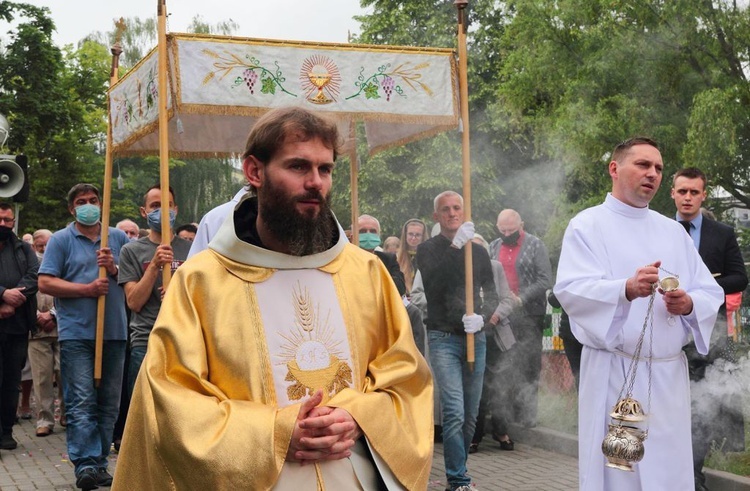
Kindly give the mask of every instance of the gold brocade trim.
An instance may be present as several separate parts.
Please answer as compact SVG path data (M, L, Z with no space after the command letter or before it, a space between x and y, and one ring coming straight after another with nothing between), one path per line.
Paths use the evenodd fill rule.
M169 33L166 38L177 40L211 42L250 45L276 46L310 48L316 48L328 50L349 51L358 51L398 53L420 54L440 56L449 56L455 53L454 48L401 46L345 43L336 43L269 39L189 33Z
M172 99L172 106L178 114L179 113L182 100L181 81L181 72L179 60L179 50L177 42L170 43L168 39L168 54L167 58L168 66L168 73L169 79L175 83L170 84ZM170 70L171 67L170 60L174 60L174 70ZM168 56L171 48L172 57Z
M460 96L458 78L458 63L456 58L457 54L451 57L450 63L451 75L451 81L453 82L451 90L452 90L453 99L454 117L458 120L460 116Z
M245 294L248 304L248 311L250 315L248 323L252 328L254 337L257 343L258 350L257 357L260 362L262 392L264 398L263 403L269 406L278 406L270 358L270 353L266 339L266 333L256 295L254 284L245 281Z
M175 42L172 45L173 55L175 62L175 70L174 74L175 80L176 91L175 98L178 100L173 101L173 105L178 109L178 112L181 111L182 101L182 85L180 64L179 57L179 43Z
M319 112L329 119L336 121L348 121L355 120L359 122L369 122L369 121L407 124L444 125L453 127L458 124L458 116L442 115L437 116L425 115L403 115L381 112L325 111ZM181 114L195 114L206 115L258 117L275 108L269 107L244 106L197 104L183 104L180 108Z
M320 491L325 491L325 487L324 480L322 474L322 472L318 463L313 464L315 467L317 483L317 490Z
M358 346L356 333L361 331L360 329L357 316L351 308L349 304L345 289L342 283L342 279L340 274L334 274L332 277L334 287L346 328L350 352L350 364L352 372L353 382L352 387L359 391L362 386L363 375L360 371L360 359L359 361L360 350Z
M113 143L112 150L112 156L119 156L152 155L158 155L159 151L158 149L147 149L129 150L128 148L142 138L158 130L158 119L156 120L133 133L120 143ZM171 148L169 154L173 153ZM171 114L167 117L171 119Z
M117 82L110 87L107 92L110 93L121 84L125 83L128 78L128 76L131 72L134 73L152 57L150 56L155 56L158 50L158 46L153 48L140 60L131 68L119 78Z

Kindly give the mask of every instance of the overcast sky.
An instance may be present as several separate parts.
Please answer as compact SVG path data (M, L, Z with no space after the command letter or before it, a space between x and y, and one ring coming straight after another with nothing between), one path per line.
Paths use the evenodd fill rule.
M200 15L203 21L212 24L231 19L240 25L235 35L246 37L333 42L346 42L349 30L355 35L359 32L358 23L351 18L366 12L359 6L359 0L269 0L265 1L251 0L165 0L168 13L168 32L185 32L194 15ZM91 32L113 30L113 20L122 17L156 17L158 0L126 0L119 2L112 0L23 0L28 3L49 8L57 29L54 40L59 46L76 43ZM0 36L6 38L9 26L0 24Z

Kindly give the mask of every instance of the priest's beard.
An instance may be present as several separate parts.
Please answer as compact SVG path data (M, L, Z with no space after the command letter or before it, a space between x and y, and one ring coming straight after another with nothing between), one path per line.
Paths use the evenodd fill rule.
M330 248L332 240L335 221L329 205L330 193L325 197L318 191L312 191L303 195L292 196L284 192L281 188L274 185L271 179L267 179L263 188L258 188L259 212L260 216L267 230L278 240L286 245L289 249L289 254L295 256L304 256L322 252ZM297 211L295 203L315 198L320 204L317 216L311 208L304 214Z

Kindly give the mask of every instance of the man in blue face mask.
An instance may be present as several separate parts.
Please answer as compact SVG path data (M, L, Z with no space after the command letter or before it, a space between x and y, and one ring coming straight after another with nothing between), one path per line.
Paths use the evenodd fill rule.
M124 294L117 282L119 256L122 248L129 240L123 231L109 227L109 247L101 248L101 204L99 190L91 184L77 184L68 192L68 210L76 219L65 228L53 234L46 247L42 266L39 270L39 291L55 297L61 371L67 415L67 450L75 467L76 485L82 489L93 489L111 484L112 476L107 472L108 458L114 425L118 415L127 335ZM97 298L105 295L104 333L101 380L97 386L94 382L94 366L97 308ZM99 278L100 266L108 272L107 277Z
M373 253L378 256L388 269L400 295L405 295L405 283L404 276L399 267L395 254L383 252L380 246L381 242L380 235L380 223L376 218L365 214L358 218L357 226L359 231L359 247Z
M162 195L160 185L157 184L148 189L144 197L143 205L140 209L141 216L147 220L149 235L131 243L123 248L120 264L119 284L124 288L128 307L132 313L129 326L131 350L128 369L128 396L132 393L132 389L146 353L148 338L160 309L164 291L162 285L162 269L169 266L173 272L186 260L191 243L174 234L174 223L178 210L173 189L169 188L170 237L164 241L162 236L161 217Z

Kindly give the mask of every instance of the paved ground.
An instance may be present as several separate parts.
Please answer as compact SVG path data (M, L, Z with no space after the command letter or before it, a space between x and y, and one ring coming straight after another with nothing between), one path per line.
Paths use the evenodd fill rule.
M502 451L492 439L486 438L477 453L470 455L468 466L469 472L480 491L500 490L527 491L562 491L577 490L578 484L577 459L560 453L556 453L516 442L515 451ZM443 462L442 445L438 444L435 448L429 490L444 490L446 483Z
M470 456L469 469L480 491L495 490L542 491L573 490L577 488L577 461L573 457L518 443L514 452L503 451L488 438L481 447L479 452ZM24 420L14 428L14 435L19 443L18 448L12 451L0 450L0 491L21 490L74 490L73 466L67 458L64 430L57 426L52 435L42 438L36 437L34 424L28 420ZM435 449L435 455L429 490L442 490L445 486L442 445L438 444ZM112 454L110 470L116 471L117 454Z
M480 452L471 455L468 464L469 470L479 490L548 491L563 491L574 490L578 488L577 459L570 455L575 455L575 437L567 436L541 428L524 431L517 427L512 433L518 435L514 452L501 451L496 443L487 438L480 447ZM33 490L75 490L72 464L68 460L63 429L57 427L52 435L43 438L35 437L35 425L31 421L25 420L14 428L14 435L19 443L18 448L12 451L0 450L0 491ZM750 489L750 479L711 471L708 475L711 491L737 491ZM442 445L437 443L429 486L430 491L444 490L446 484L443 464ZM110 472L116 472L117 454L111 456ZM534 441L535 446L522 443L517 440ZM551 451L542 448L556 449Z

